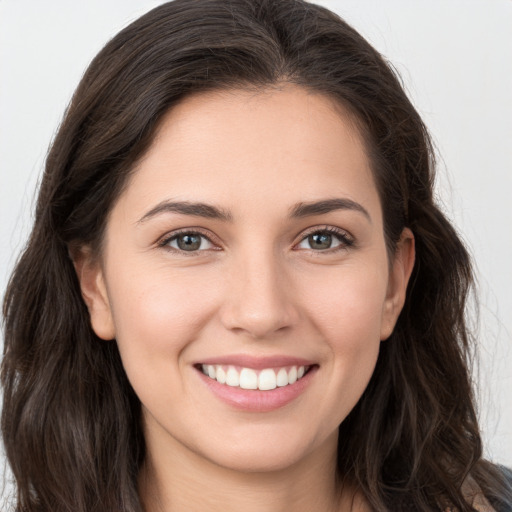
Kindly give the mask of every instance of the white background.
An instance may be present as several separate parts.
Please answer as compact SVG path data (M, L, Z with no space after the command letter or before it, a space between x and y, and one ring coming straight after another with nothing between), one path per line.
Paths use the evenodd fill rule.
M322 0L322 4L339 13L391 61L402 75L408 92L433 134L440 156L438 192L445 211L458 227L475 258L478 274L481 311L479 339L481 362L479 375L474 375L479 388L480 415L488 458L512 466L512 296L512 101L512 0ZM108 39L129 22L161 2L153 0L90 0L83 2L68 0L0 0L0 289L3 295L8 275L30 229L35 190L47 149L73 91L88 63Z

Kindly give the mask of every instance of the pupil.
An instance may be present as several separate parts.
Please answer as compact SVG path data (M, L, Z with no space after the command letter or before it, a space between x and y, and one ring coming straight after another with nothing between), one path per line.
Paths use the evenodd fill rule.
M332 235L326 234L321 234L317 233L309 236L309 242L311 247L317 249L326 249L330 248L332 240Z
M191 251L199 249L201 242L201 237L198 235L182 235L177 239L178 247L181 249L187 251Z

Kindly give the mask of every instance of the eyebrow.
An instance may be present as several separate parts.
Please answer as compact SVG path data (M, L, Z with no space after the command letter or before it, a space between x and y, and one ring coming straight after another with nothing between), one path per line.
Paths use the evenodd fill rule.
M213 205L200 202L178 201L162 201L139 219L138 223L142 223L160 214L167 213L173 213L219 220L229 222L233 220L233 217L229 211ZM367 210L360 204L352 200L345 198L335 198L318 201L310 202L301 202L295 205L289 210L289 218L301 218L329 213L338 210L350 210L362 213L371 223L371 218Z
M218 207L204 203L199 202L179 201L163 201L157 205L146 213L137 223L142 223L155 216L164 213L175 213L212 219L216 219L224 221L233 221L230 212Z
M299 203L292 208L290 214L290 218L299 218L329 213L338 210L352 210L363 214L371 224L372 220L371 217L367 210L360 204L352 200L345 198L334 198L325 200L304 203L304 202Z

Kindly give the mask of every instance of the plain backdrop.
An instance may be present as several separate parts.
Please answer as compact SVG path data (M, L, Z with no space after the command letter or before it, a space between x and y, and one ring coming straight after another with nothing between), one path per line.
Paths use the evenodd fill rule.
M479 331L480 365L475 377L487 456L493 460L512 466L512 266L512 0L324 0L318 2L337 12L363 34L399 70L409 94L433 134L439 153L438 197L445 211L457 226L475 259L479 279L480 325ZM47 150L71 95L88 63L110 37L135 18L162 2L147 0L90 0L83 2L68 0L0 0L0 289L3 295L9 274L30 229L35 193Z

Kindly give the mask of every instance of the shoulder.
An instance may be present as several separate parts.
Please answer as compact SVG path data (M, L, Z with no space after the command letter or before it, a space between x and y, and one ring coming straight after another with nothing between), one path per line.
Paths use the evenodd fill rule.
M495 493L492 497L489 493L487 496L494 508L495 512L512 512L512 469L499 465L500 466L495 466L500 477L500 492Z
M504 478L508 483L508 484L512 486L512 469L508 468L504 466L498 466Z
M464 482L462 489L467 502L476 510L479 512L496 512L487 499L484 495L482 490L480 487L472 477L468 475L468 477Z
M478 512L512 512L512 503L505 498L506 502L494 499L490 496L486 496L474 478L469 476L464 483L462 489L469 504ZM502 477L508 484L509 488L512 488L512 470L503 466L497 467Z

